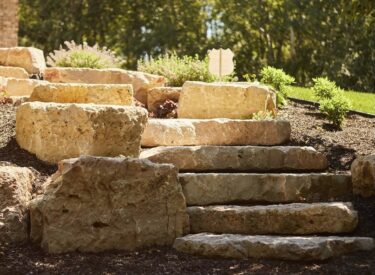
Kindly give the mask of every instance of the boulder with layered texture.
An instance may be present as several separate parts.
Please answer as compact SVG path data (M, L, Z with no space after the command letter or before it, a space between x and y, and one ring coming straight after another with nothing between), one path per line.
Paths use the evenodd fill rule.
M352 164L351 169L352 178L353 186L353 192L362 196L366 197L375 196L375 155L368 155L370 156L365 156L357 158Z
M21 148L35 154L40 159L47 162L55 163L63 159L84 155L107 156L117 156L121 155L125 156L138 157L140 152L140 138L147 121L147 111L139 107L108 105L80 104L71 104L51 103L31 102L23 104L18 108L16 118L16 139Z
M0 77L7 77L24 79L28 79L29 77L28 73L27 72L24 68L16 67L4 66L0 66Z
M221 118L244 119L251 118L253 114L267 111L276 112L276 96L274 92L266 86L255 83L211 83L188 81L183 85L179 101L178 114L178 118L194 118L198 119Z
M149 90L155 87L159 87L164 86L166 79L161 76L141 72L118 69L100 69L78 68L67 68L54 67L50 68L47 68L44 75L44 79L51 82L64 83L80 83L103 84L132 84L135 98L146 105L147 103L147 94Z
M68 83L70 84L54 83L47 83L49 84L39 85L35 87L33 92L30 97L30 101L52 102L63 103L90 103L101 104L124 105L133 105L133 90L131 84L78 84Z
M0 48L0 65L5 66L19 67L23 68L30 74L43 74L46 68L46 65L44 56L43 51L32 47L14 47L12 48Z
M60 253L78 250L82 251L97 252L107 250L133 250L154 245L172 245L176 238L188 233L188 218L185 201L177 176L177 170L172 165L162 164L154 164L146 160L126 158L112 158L82 157L78 159L65 160L59 164L59 170L53 177L44 194L31 202L31 240L40 244L48 253Z

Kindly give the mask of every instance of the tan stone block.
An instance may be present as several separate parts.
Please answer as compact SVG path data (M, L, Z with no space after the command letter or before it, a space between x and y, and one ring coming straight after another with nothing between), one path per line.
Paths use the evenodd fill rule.
M8 66L19 67L23 68L30 74L43 74L46 68L46 65L44 56L43 51L32 47L14 47L10 48L0 48L0 65L4 66Z
M375 155L365 156L359 157L352 163L351 170L353 186L353 192L362 196L366 197L375 196Z
M0 86L3 86L8 96L30 96L34 90L36 86L41 84L48 83L49 82L39 80L31 79L24 79L10 78L6 78L0 77Z
M13 78L28 79L29 77L29 76L27 72L24 68L17 67L1 66L0 67L0 77L8 77Z

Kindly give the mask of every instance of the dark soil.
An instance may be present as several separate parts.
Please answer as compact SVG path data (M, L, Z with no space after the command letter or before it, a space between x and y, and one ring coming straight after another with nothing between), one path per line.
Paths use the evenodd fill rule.
M375 274L375 251L357 253L322 262L295 262L251 259L243 260L214 259L192 256L179 253L170 248L153 248L130 253L115 251L95 254L85 253L72 253L60 255L47 255L38 247L28 244L15 246L0 246L0 275L7 274L250 274ZM297 145L312 146L327 155L331 164L330 171L347 171L354 158L359 155L375 154L375 119L366 118L355 115L349 117L343 131L334 131L321 116L315 108L295 103L291 103L288 107L280 111L279 117L292 121L292 138L289 145ZM15 134L15 108L10 105L0 105L0 162L5 161L15 165L33 168L37 175L34 191L38 191L42 182L50 175L56 171L56 166L48 165L40 161L34 156L19 148L14 138ZM359 214L359 227L353 235L375 237L375 206L374 199L365 199L357 197L350 198Z

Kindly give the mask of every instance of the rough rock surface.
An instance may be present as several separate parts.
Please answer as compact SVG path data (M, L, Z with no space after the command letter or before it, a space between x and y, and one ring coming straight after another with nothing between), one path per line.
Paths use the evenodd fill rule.
M92 103L99 104L122 105L133 105L133 90L131 84L85 84L77 83L73 84L71 83L67 84L57 83L47 83L49 84L39 85L35 87L33 92L30 97L30 101L52 102L65 103Z
M30 74L40 74L44 73L46 66L44 55L42 50L37 49L32 47L15 47L11 48L0 48L0 65L5 66L19 67L23 68Z
M276 146L272 147L250 146L177 146L175 147L172 146L168 147L159 147L146 150L142 152L140 157L149 159L153 162L162 163L172 163L182 171L275 171L320 171L325 170L328 166L328 162L324 155L318 152L313 147Z
M362 196L366 197L375 196L375 155L371 155L367 156L358 158L352 163L351 170L353 186L353 192Z
M34 180L34 175L31 169L5 165L4 166L0 165L0 242L24 242L28 240L27 206L31 199L32 183Z
M27 72L24 68L16 67L4 66L0 66L0 77L7 77L24 79L28 79L29 77L28 73Z
M357 211L354 211L351 203L315 203L311 204L303 203L294 203L292 204L286 204L262 206L196 206L188 207L188 211L190 219L191 233L198 233L204 232L217 233L246 234L278 234L303 235L319 233L340 233L351 232L356 228L358 221Z
M16 139L21 148L35 154L40 159L47 162L55 163L63 159L84 155L105 156L117 156L121 155L125 156L138 157L140 152L140 138L147 121L147 111L139 107L107 105L79 104L44 103L38 102L24 103L17 109L16 124Z
M151 88L164 86L166 80L164 77L141 72L118 69L100 69L78 68L66 68L55 67L51 68L47 68L44 75L45 80L52 82L67 83L80 83L103 84L132 84L135 98L145 105L147 104L147 93Z
M275 145L282 144L289 141L291 130L289 122L285 121L272 120L266 121L244 120L220 119L150 119L148 124L142 137L142 146L146 147L163 146L194 145Z
M209 83L188 81L184 83L180 97L178 111L178 118L185 118L207 119L212 118L225 118L240 119L251 118L253 114L262 111L267 111L276 112L276 94L266 86L254 83Z
M35 242L40 242L42 247L49 253L60 253L77 250L82 251L96 252L115 249L122 250L133 250L154 245L172 245L175 238L188 233L188 216L186 212L186 203L177 176L177 171L172 165L160 164L154 164L146 160L126 158L87 157L65 160L60 163L58 172L52 177L52 181L47 185L45 193L32 201L30 205L31 229L31 239Z
M39 80L31 79L9 78L1 77L0 75L0 86L4 87L4 88L9 96L30 96L37 85L44 84L45 84L49 82Z
M158 87L152 89L148 92L147 99L147 107L150 112L155 112L157 111L157 107L162 104L167 100L169 100L173 101L177 103L179 100L180 95L182 88L178 87Z
M292 237L270 236L249 236L228 234L218 235L205 233L183 236L176 239L174 246L178 251L190 254L213 257L236 258L246 258L250 257L257 258L267 258L287 260L324 260L333 257L357 251L368 251L374 249L374 241L372 238L350 237L339 237L335 236L323 237Z
M273 203L290 202L317 201L328 200L345 196L350 195L352 190L350 175L318 174L256 174L234 173L204 173L202 174L188 173L179 175L179 179L188 205L202 205L219 204L242 203L266 202Z

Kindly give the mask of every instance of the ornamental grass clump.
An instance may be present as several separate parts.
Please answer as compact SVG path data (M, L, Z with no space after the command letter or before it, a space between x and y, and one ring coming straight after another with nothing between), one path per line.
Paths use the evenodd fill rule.
M122 63L121 59L116 57L115 53L105 47L101 48L96 44L94 46L90 46L85 42L82 44L77 44L73 41L64 41L65 49L61 44L59 50L56 50L49 54L47 58L47 65L54 67L64 67L87 68L99 69L112 68L116 68L121 67Z
M285 73L282 69L278 69L270 66L267 66L262 69L260 73L261 79L260 81L265 84L269 85L276 90L277 101L277 105L278 107L287 105L288 86L292 84L295 80L293 77Z

